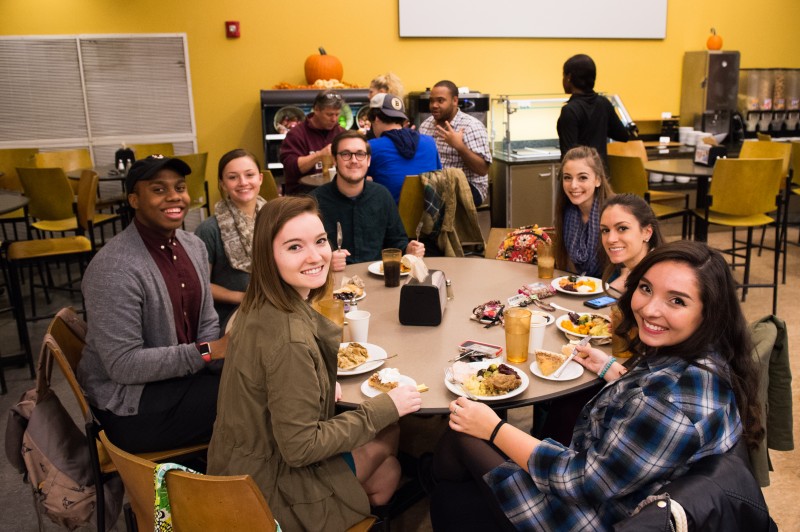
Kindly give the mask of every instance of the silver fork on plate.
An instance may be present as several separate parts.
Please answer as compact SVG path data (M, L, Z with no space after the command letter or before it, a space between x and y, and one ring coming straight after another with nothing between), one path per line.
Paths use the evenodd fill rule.
M447 380L452 384L459 388L469 399L477 401L477 397L466 389L463 384L459 382L455 379L452 367L448 367L444 368Z

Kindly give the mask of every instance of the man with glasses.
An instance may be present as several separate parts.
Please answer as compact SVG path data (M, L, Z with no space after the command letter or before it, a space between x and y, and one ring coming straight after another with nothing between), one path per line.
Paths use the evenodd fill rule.
M332 267L334 271L343 271L346 264L380 260L382 248L399 248L407 253L422 257L426 247L418 241L408 239L396 205L388 189L365 179L370 162L371 148L363 134L356 131L344 131L333 140L332 149L338 173L334 180L315 189L311 194L318 202L329 241L333 250ZM342 248L337 245L337 222L342 226Z
M335 136L346 130L339 125L339 116L344 103L341 95L331 90L326 90L319 93L314 100L312 113L308 114L305 120L294 128L290 129L281 145L279 158L284 168L285 183L284 188L286 194L299 194L311 192L312 188L299 184L299 179L306 175L323 172L323 158L331 158L331 143Z
M386 93L377 93L370 101L369 118L376 138L369 141L372 155L368 173L375 182L388 188L397 204L406 176L443 169L434 139L404 126L408 120L402 99L398 96Z

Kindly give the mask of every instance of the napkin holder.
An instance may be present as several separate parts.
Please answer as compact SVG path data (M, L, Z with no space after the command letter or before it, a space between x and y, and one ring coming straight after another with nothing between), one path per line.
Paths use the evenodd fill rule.
M401 288L399 308L399 322L404 325L437 326L441 323L447 300L446 287L446 278L443 272L439 270L430 270L422 282L412 277Z
M709 167L713 167L717 158L725 158L727 155L727 149L723 146L715 146L707 144L703 142L699 142L696 147L694 160L695 164L703 165Z

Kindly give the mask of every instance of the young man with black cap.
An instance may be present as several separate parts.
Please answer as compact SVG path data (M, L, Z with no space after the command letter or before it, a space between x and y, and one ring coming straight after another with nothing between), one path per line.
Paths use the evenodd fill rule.
M134 163L126 178L128 201L135 212L133 223L107 243L91 261L83 277L82 288L87 310L87 342L78 370L78 378L88 397L96 416L112 441L129 452L145 452L179 447L209 441L215 417L220 364L211 360L225 358L228 336L219 339L219 326L210 291L207 253L203 242L195 236L180 229L190 201L184 177L192 171L182 160L155 155Z
M440 170L442 166L434 139L427 135L422 135L415 130L403 127L408 120L402 99L398 96L386 93L377 93L370 101L369 119L376 138L369 141L372 152L368 173L374 181L388 188L397 204L400 194L406 176L419 174L431 171Z

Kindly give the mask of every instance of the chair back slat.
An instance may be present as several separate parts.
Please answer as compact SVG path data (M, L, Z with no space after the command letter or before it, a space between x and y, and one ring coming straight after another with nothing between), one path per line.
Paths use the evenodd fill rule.
M3 175L0 178L0 188L10 190L21 192L22 188L16 169L18 167L32 167L36 165L35 156L39 150L35 148L18 148L14 149L0 149L0 171Z
M142 144L129 144L127 147L133 150L136 159L143 159L151 155L163 155L166 157L174 157L174 145L171 143L144 143Z
M28 209L30 216L38 220L64 220L74 216L73 206L74 192L63 169L59 167L47 168L23 168L19 167L17 172L25 194L29 200Z
M630 140L626 142L612 142L607 145L607 155L618 155L639 157L644 162L648 161L648 158L643 140Z
M743 143L739 154L739 158L748 159L767 158L766 159L780 158L782 162L782 176L785 177L788 175L791 159L792 146L788 143L767 141L748 141Z
M84 170L81 175L78 188L77 209L77 217L79 225L88 233L91 231L90 222L92 222L96 211L97 193L99 178L97 173L91 170Z
M205 205L208 201L206 194L206 172L208 152L189 154L175 156L175 158L182 160L191 168L191 174L186 177L187 189L193 205Z
M416 228L422 215L424 206L424 188L421 180L418 175L410 175L405 178L400 194L398 205L399 214L405 229L409 238L415 238Z
M271 170L264 170L262 173L263 178L259 193L259 195L268 201L275 199L279 196L278 188Z
M792 183L797 186L800 186L800 141L793 141L791 144L791 156L790 165L792 172Z
M776 199L780 191L780 186L783 160L777 159L718 159L715 164L710 187L709 194L712 198L711 211L734 216L747 216L772 212L776 207Z
M644 197L648 189L648 178L642 159L636 156L624 155L608 155L608 161L611 185L615 193L629 193L634 194L640 197Z

